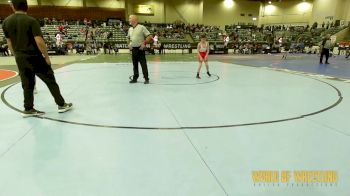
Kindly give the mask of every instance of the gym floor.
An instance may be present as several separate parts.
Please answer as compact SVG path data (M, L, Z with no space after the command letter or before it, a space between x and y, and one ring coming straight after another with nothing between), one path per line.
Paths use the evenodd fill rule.
M18 76L0 82L1 101L0 108L0 195L25 196L114 196L118 195L135 196L163 196L167 195L210 196L232 195L245 196L286 196L295 195L318 196L349 195L350 171L350 124L347 120L350 113L350 61L342 56L331 58L329 65L320 64L317 55L291 54L283 61L280 55L211 55L209 61L212 76L208 78L203 65L201 79L195 79L197 64L195 54L147 55L150 75L150 85L143 84L142 73L137 84L128 84L132 71L130 54L113 55L83 56L60 56L52 58L56 77L66 101L74 104L74 110L61 114L57 113L57 107L44 83L37 79L38 92L35 96L35 108L47 112L44 116L36 118L22 118L20 112L23 106L23 95ZM338 179L333 183L262 182L255 182L253 175L254 171L335 171ZM0 69L17 71L13 57L1 57Z

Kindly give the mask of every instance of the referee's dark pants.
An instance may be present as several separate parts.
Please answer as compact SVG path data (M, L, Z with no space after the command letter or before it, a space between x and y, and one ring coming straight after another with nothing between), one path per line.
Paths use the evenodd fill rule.
M324 62L323 61L323 57L325 54L326 58L326 63L328 63L329 56L330 52L329 54L329 49L323 48L321 54L320 59L320 63Z
M140 62L142 70L142 72L146 81L150 80L149 79L148 75L148 71L146 59L145 54L145 50L140 50L140 48L138 47L133 47L132 52L133 70L134 74L133 76L133 80L137 80L139 76L138 63L139 62Z
M29 110L33 108L34 104L33 105L34 99L33 92L35 84L35 74L46 84L55 100L56 104L60 106L64 105L65 101L60 92L59 86L56 82L53 71L50 65L47 64L44 58L40 55L33 55L31 56L16 56L16 62L19 70L19 74L21 79L24 96L24 106L25 110Z

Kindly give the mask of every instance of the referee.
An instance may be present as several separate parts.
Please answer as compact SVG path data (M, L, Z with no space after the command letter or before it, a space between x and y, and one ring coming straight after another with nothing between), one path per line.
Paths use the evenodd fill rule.
M149 31L147 30L145 26L138 24L137 17L134 15L130 15L129 18L129 22L132 27L130 27L128 32L129 48L132 52L133 70L134 75L130 83L136 83L139 76L138 63L140 62L145 81L144 84L149 84L149 80L147 64L145 54L145 50L146 44L150 42L153 38Z
M49 57L38 21L34 18L27 15L28 5L26 0L11 0L11 7L15 13L5 19L2 26L7 42L7 43L13 55L14 54L22 84L24 99L24 106L25 110L23 113L23 117L37 116L45 114L44 112L34 109L34 99L33 92L35 84L35 75L37 75L48 87L58 107L58 113L66 112L72 108L72 103L66 103L60 92L59 86L56 82L53 71L51 67L51 62Z

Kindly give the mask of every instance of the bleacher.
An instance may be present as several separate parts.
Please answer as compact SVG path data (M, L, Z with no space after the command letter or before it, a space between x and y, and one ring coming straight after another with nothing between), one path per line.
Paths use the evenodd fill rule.
M1 23L0 25L0 43L5 41L4 34Z
M183 38L173 38L159 37L159 42L164 43L186 43L188 42L187 39Z
M234 34L240 38L238 39L242 42L262 42L266 41L266 35L260 32L255 30L245 29L238 29L234 30L228 29L225 31L230 35ZM230 42L234 42L236 41L231 39Z
M210 42L223 42L223 35L222 31L217 31L215 32L209 32L205 33L207 37L207 40ZM195 42L199 42L200 40L200 38L203 33L204 32L194 32L196 33L191 33L191 35L193 39Z
M116 28L111 26L107 26L102 28L100 26L97 31L99 32L109 32L113 35L109 38L101 36L101 33L96 34L100 34L95 37L96 42L103 42L120 43L124 43L127 41L124 33L123 30L118 27ZM66 30L67 32L65 36L63 36L63 42L83 43L85 40L86 35L85 30L86 26L82 25L70 25ZM55 35L59 32L56 25L45 25L47 26L41 28L44 35L44 39L49 42L54 42L55 40Z
M302 26L293 26L288 28L279 26L274 29L270 27L260 28L253 26L242 26L232 25L230 26L226 26L225 33L230 36L230 44L235 45L239 44L274 43L277 38L281 37L292 45L300 45L311 46L309 45L317 46L325 35L328 34L334 35L346 27L336 27L328 29L323 28L309 29ZM193 42L198 43L203 32L207 26L204 28L202 26L194 32L190 32L182 27L178 25L175 29L169 28L167 24L147 24L147 28L154 34L157 34L160 43L192 43L191 38L192 37ZM127 40L125 30L126 26L123 30L120 26L114 25L112 26L102 26L96 27L96 31L94 39L100 46L107 42L111 45L118 44L126 44ZM86 39L86 29L92 28L85 25L72 25L73 24L64 27L63 43L80 44L85 45ZM49 24L42 27L43 36L46 42L52 44L56 42L55 36L59 32L58 25ZM205 32L207 36L208 41L215 44L222 44L223 42L224 31L215 29L211 29L210 32ZM5 43L4 34L2 28L0 28L0 43Z
M183 31L179 32L173 32L175 31L171 28L168 28L169 24L157 23L149 23L145 24L142 24L147 27L148 30L154 35L158 35L159 42L164 43L187 43L188 41L185 37Z

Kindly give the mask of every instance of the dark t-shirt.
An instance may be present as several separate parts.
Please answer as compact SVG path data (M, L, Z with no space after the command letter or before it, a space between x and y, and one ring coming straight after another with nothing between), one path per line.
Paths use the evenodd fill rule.
M15 56L32 55L37 55L41 53L36 44L34 37L37 36L42 36L42 34L39 23L36 19L32 17L25 14L20 14L16 13L18 14L13 14L7 17L4 21L2 27L6 38L10 38L15 55Z

